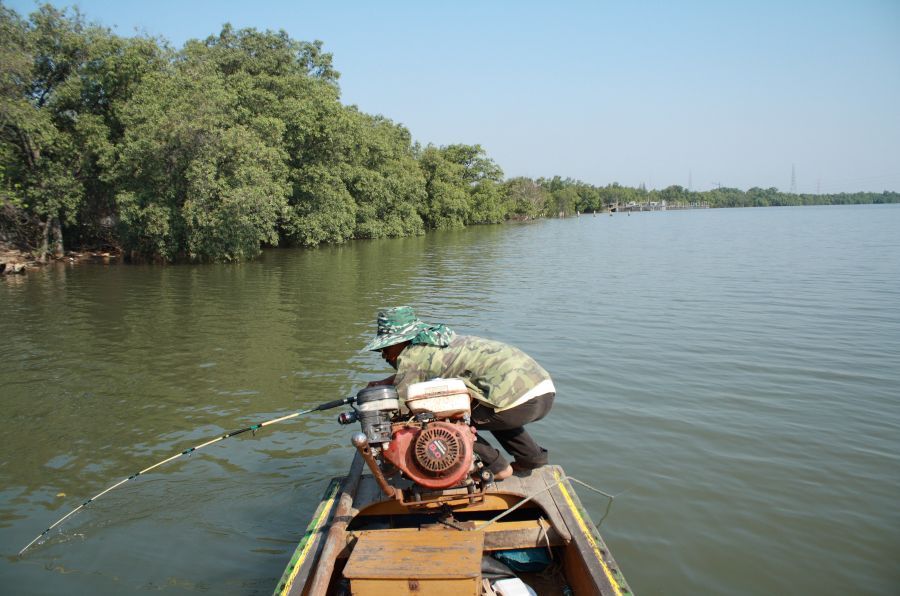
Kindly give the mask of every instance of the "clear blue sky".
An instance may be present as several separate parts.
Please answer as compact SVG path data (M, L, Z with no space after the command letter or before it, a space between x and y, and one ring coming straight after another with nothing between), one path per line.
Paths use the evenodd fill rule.
M674 183L704 191L718 184L746 189L754 185L789 190L793 166L799 192L900 191L900 0L816 1L596 1L592 2L504 1L403 2L178 0L81 0L76 3L89 21L112 27L119 35L145 33L166 38L175 46L216 33L226 21L239 28L284 29L296 40L322 40L335 59L344 102L404 124L418 142L442 145L453 143L481 144L508 176L568 176L601 186L611 182L658 189ZM5 0L6 5L25 15L36 6L31 0ZM53 0L61 8L74 3Z

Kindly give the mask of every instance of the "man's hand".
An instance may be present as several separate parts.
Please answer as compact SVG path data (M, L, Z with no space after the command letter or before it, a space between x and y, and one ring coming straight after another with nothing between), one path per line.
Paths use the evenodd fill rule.
M380 380L372 381L367 384L367 387L371 387L389 385L394 385L395 375Z

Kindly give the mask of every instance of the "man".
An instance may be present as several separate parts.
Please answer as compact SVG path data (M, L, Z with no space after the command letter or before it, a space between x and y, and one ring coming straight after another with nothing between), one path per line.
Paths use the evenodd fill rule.
M537 468L548 463L548 452L537 444L525 430L524 425L541 419L550 411L555 395L555 388L549 374L535 361L519 349L499 342L472 336L458 335L444 325L429 325L418 319L410 306L400 306L379 311L377 318L377 335L363 350L380 351L382 357L398 372L386 379L371 382L368 386L393 384L404 401L409 385L435 378L461 378L468 388L473 401L471 420L476 429L490 431L506 451L516 459L512 465L479 434L474 448L475 452L499 481L510 476L515 472Z

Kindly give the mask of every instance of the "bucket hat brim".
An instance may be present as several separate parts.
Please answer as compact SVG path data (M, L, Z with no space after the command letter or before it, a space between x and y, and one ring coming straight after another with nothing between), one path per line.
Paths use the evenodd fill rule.
M398 333L382 335L378 336L367 344L363 349L363 351L379 351L392 345L412 340L419 332L421 328L417 328L409 333Z
M408 306L401 306L382 310L378 313L377 322L377 332L375 337L364 347L362 351L377 351L389 346L414 339L423 329L428 329L428 325L416 317L414 310Z

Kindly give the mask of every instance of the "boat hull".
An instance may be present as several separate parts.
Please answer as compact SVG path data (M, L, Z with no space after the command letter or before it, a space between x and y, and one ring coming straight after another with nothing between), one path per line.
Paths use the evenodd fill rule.
M486 580L464 555L454 556L438 565L430 565L450 543L464 542L467 550L475 540L483 556L502 551L545 549L553 561L554 574L519 574L538 593L561 593L615 595L632 594L624 576L561 467L547 466L493 484L481 499L474 499L464 491L445 491L443 502L416 508L385 498L373 477L362 474L362 460L356 456L348 476L332 479L276 588L275 594L296 596L338 594L352 594L376 593L380 589L395 593L426 594L466 594L477 581L477 595ZM373 553L380 553L380 563L373 564Z

